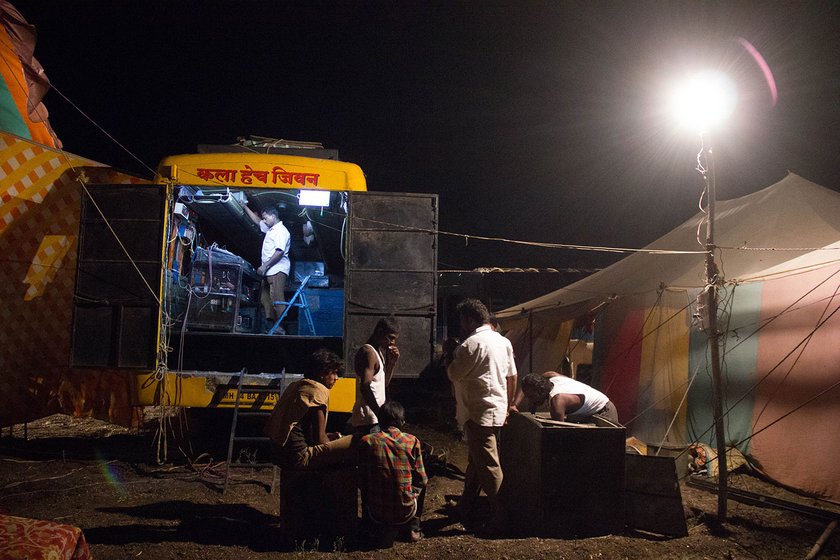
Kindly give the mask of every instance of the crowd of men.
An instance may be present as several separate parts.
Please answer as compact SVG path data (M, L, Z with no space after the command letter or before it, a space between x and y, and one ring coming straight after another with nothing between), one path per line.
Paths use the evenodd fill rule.
M388 387L399 359L399 326L393 318L382 318L367 341L355 354L356 396L351 419L352 435L326 432L329 391L343 371L342 359L326 349L312 354L303 379L286 388L265 428L276 448L279 466L295 470L317 469L336 464L358 465L365 533L379 546L390 546L397 536L414 543L422 538L420 525L427 478L419 439L404 431L405 411L401 404L388 398ZM456 307L462 337L451 339L445 343L443 360L456 402L456 418L466 438L468 460L463 491L455 509L464 527L493 535L504 529L504 512L499 499L503 476L499 455L499 435L510 414L525 410L531 411L547 400L553 420L587 419L597 414L617 424L616 409L604 394L560 373L528 374L518 383L512 343L495 329L488 309L477 299L466 299ZM477 500L482 490L487 497L491 515L477 515ZM486 522L477 525L478 517Z

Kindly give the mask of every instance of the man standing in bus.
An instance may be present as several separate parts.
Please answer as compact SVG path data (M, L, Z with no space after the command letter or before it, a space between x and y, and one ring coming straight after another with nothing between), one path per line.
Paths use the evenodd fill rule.
M289 253L291 238L289 232L280 219L279 210L274 206L269 206L261 211L262 220L245 204L244 209L254 223L258 225L265 236L263 242L261 254L261 264L257 270L257 274L264 277L261 293L261 301L265 314L268 331L282 314L287 305L276 303L285 301L285 285L290 269ZM286 333L281 325L274 332L281 335Z

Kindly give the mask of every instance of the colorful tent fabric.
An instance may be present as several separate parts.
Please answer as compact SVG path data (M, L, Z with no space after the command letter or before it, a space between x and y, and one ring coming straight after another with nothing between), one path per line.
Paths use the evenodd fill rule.
M5 131L50 147L61 147L61 144L49 125L47 109L41 101L50 87L49 81L42 67L33 55L36 37L35 28L26 22L22 15L7 0L0 0L0 130Z
M70 369L71 331L83 177L90 183L108 184L145 182L138 178L119 173L96 162L40 145L32 141L0 131L0 252L4 260L0 271L0 393L7 397L0 409L0 427L31 420L56 412L95 417L127 425L131 417L132 378L123 372Z
M787 485L828 498L840 499L840 438L833 427L840 422L840 311L840 195L791 173L780 182L748 196L717 203L716 228L717 260L725 282L720 294L719 327L723 331L722 345L726 441L750 456L768 475ZM546 340L559 336L573 318L596 309L594 379L616 405L629 433L652 444L684 444L699 442L715 445L712 415L711 367L699 300L705 284L704 256L696 232L703 215L699 214L645 248L698 253L667 254L637 253L575 284L496 314L516 347L520 371L554 369L557 352L530 343L534 329Z

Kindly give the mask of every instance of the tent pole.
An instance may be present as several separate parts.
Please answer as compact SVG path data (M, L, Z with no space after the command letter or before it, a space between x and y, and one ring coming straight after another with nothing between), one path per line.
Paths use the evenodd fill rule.
M533 327L532 322L532 313L533 312L529 311L528 318L528 326L529 348L529 373L533 373L533 335L532 331Z
M706 261L705 265L708 320L708 340L712 365L713 406L715 433L717 446L718 468L718 516L720 523L725 522L727 514L727 481L728 477L726 455L726 446L723 419L723 397L718 325L717 324L717 295L719 279L715 259L714 225L716 204L715 166L712 147L709 139L706 154L708 169L704 175L708 191L708 215L706 233Z

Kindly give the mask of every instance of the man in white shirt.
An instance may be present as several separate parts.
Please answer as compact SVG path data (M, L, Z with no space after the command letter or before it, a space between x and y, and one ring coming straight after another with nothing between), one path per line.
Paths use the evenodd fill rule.
M498 495L503 476L499 460L498 439L500 429L505 423L515 395L517 374L512 347L507 339L490 327L490 315L485 305L475 299L467 299L456 307L464 340L447 359L448 363L447 374L452 383L456 400L456 419L463 426L468 448L468 462L463 493L459 505L460 514L467 520L473 513L472 509L481 489L488 496L492 514L491 529L498 529L500 511Z
M286 306L275 302L285 301L285 285L290 269L289 251L291 238L289 232L280 219L278 208L273 206L267 207L261 211L262 220L246 205L244 210L265 235L263 242L261 254L261 264L257 271L258 275L263 276L265 280L262 285L261 300L265 314L267 325L269 329L282 314ZM285 330L281 326L275 330L275 334L285 334Z

